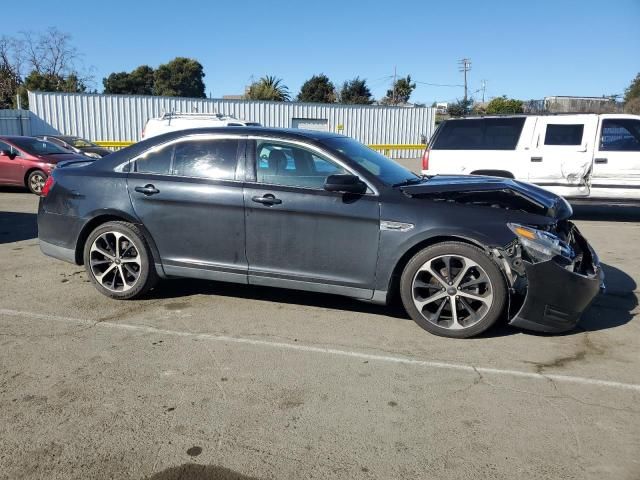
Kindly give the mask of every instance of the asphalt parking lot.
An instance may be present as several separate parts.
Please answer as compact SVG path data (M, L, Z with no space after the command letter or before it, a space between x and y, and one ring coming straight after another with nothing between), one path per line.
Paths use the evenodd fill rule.
M500 325L477 339L461 341L434 337L419 329L399 308L375 306L334 296L198 281L165 281L145 301L119 302L102 297L89 282L82 268L46 258L39 252L36 223L37 198L23 191L2 189L0 198L0 479L77 479L98 478L137 479L244 479L359 478L363 479L488 478L640 479L640 330L637 281L640 277L640 212L633 209L577 208L577 223L605 263L609 294L597 298L578 329L563 336L535 335Z

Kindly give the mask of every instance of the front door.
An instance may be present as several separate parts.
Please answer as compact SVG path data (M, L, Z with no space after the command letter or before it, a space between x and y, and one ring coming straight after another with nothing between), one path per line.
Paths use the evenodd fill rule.
M640 200L640 119L630 117L628 118L604 118L601 123L598 146L594 160L592 186L592 197L597 198Z
M235 178L243 172L237 171L238 165L245 165L237 160L244 157L244 140L207 135L192 135L160 146L144 153L133 161L128 176L128 187L135 212L149 231L158 249L165 272L169 275L178 275L246 283L247 264L244 249L245 232L242 182Z
M249 283L345 294L362 298L371 298L373 292L378 251L380 215L378 197L372 191L362 195L351 195L325 191L323 187L326 177L331 174L350 173L336 161L314 148L296 143L276 140L259 140L251 145L244 195L247 233L246 251L249 268Z
M590 187L590 180L597 123L597 115L573 115L569 116L544 116L537 119L535 139L530 151L529 172L529 182L534 183L550 190L560 195L570 197L584 197L589 195Z
M24 166L22 160L19 155L19 151L7 143L0 141L0 183L6 185L25 185L24 175L25 176Z

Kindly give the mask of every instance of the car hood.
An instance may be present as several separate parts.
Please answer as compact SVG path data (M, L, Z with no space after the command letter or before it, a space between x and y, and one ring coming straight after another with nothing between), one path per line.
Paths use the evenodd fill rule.
M42 155L38 155L38 159L44 162L52 164L57 164L63 161L74 160L86 160L87 158L86 156L73 153L64 154Z
M438 175L427 178L418 184L401 187L402 191L410 197L427 198L432 200L497 207L513 210L523 211L560 220L570 217L573 213L570 205L562 197L534 185L507 178L469 175Z

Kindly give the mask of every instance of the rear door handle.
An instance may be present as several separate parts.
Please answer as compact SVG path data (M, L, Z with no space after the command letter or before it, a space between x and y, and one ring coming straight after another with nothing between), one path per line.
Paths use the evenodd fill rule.
M278 204L282 204L282 200L277 198L272 194L266 194L262 197L258 196L254 196L252 197L252 201L258 203L269 206Z
M543 158L544 157L531 157L531 162L542 162Z
M594 161L595 164L606 164L608 163L608 159L606 158L595 158Z
M148 184L144 186L137 186L135 187L135 191L143 194L147 196L153 195L159 193L160 191L152 184Z

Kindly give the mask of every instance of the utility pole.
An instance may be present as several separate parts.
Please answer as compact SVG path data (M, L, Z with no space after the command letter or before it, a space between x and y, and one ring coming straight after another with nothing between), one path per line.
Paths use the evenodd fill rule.
M464 101L466 102L468 98L467 72L471 70L471 60L467 58L464 58L458 61L459 67L459 71L464 73Z
M484 104L485 100L485 96L486 84L486 80L482 80L481 84L482 96L482 101Z
M392 90L392 104L395 105L396 105L396 82L397 70L397 66L394 65L394 72Z

